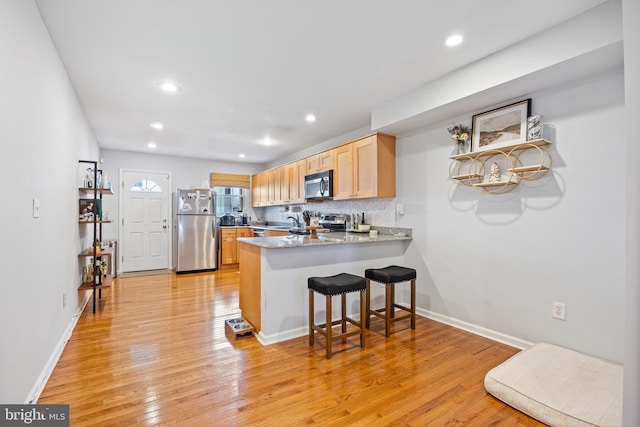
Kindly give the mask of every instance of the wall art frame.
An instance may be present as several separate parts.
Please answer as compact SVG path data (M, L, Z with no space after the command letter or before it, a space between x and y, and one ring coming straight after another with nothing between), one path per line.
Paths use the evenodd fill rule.
M531 113L531 98L500 107L474 115L472 119L472 132L471 151L474 152L498 149L505 146L509 146L527 141L527 120Z

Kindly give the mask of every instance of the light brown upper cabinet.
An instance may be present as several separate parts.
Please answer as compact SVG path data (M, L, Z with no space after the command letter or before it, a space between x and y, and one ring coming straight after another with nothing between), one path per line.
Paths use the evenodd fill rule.
M282 200L281 193L281 188L280 183L281 179L280 168L275 168L277 169L272 169L267 172L268 180L268 205L276 205L281 204Z
M334 199L351 199L354 192L353 187L353 161L354 143L349 143L335 148L334 188Z
M336 148L334 174L334 200L382 197L395 197L396 193L395 188L395 137L382 134L375 134Z
M306 158L306 174L311 174L319 172L324 171L330 170L334 168L334 149L328 150Z
M374 134L369 136L276 168L259 173L252 177L252 205L256 207L305 203L305 190L304 179L306 175L334 169L334 200L383 197L395 197L395 137L382 134Z
M294 197L293 203L301 203L305 202L305 177L307 173L307 164L306 159L302 159L295 162L295 167L296 171L295 175L296 183L289 185L292 187L291 192L293 199Z
M289 165L285 165L277 168L279 177L280 193L280 204L287 204L291 203L289 195Z
M272 169L258 173L252 177L252 207L260 207L283 204L283 199L282 184L285 180L284 166L280 168Z
M261 206L260 189L259 184L260 186L260 178L261 178L260 174L256 174L251 177L251 196L252 206L255 207Z
M251 181L252 185L252 206L257 207L268 206L268 172L261 172L253 176Z
M302 203L305 201L304 188L304 177L306 173L306 160L302 159L288 164L282 167L284 174L284 179L281 178L281 188L282 202L285 204L298 203Z

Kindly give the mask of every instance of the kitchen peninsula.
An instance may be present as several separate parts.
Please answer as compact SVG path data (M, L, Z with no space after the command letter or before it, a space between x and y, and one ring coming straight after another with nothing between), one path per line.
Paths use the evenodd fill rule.
M258 339L264 346L308 334L308 299L307 278L314 276L329 276L344 272L363 276L366 268L379 268L394 264L402 265L404 254L412 239L409 233L402 235L380 234L376 237L371 237L367 234L337 233L319 233L317 238L296 235L267 237L238 238L240 269L240 287L239 294L242 316L254 326ZM385 290L378 286L372 286L372 307L383 305ZM356 294L347 296L347 312L351 314L359 309ZM322 318L323 309L319 309L318 317ZM316 307L324 307L324 303L318 303ZM339 304L335 304L335 309L339 311Z

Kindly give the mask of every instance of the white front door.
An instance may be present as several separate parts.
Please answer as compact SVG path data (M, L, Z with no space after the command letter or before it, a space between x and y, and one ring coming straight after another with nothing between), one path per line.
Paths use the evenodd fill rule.
M171 198L170 177L169 173L128 170L122 170L121 175L122 186L120 196L122 209L120 222L121 230L121 271L126 272L165 269L169 269L169 248L171 231L170 216L170 202Z

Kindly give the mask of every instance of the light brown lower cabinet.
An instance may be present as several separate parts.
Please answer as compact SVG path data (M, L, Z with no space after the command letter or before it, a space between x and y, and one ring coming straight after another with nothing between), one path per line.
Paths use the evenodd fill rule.
M264 231L264 235L265 237L272 236L285 236L289 235L289 232L287 231L271 230L267 229Z
M238 257L237 242L237 238L244 237L253 237L253 229L246 227L248 228L221 228L221 247L220 260L221 266L228 266L238 264L239 260Z

